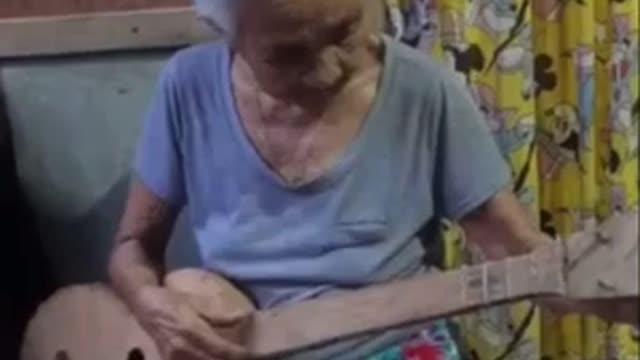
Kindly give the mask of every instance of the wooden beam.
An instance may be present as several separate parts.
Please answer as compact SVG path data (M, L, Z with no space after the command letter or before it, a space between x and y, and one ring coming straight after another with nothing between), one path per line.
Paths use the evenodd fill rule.
M75 14L83 14L122 11L128 11L166 8L185 7L191 5L191 0L48 0L44 1L40 0L2 0L0 3L0 19L32 17L39 16L59 16Z
M50 17L42 17L20 18L0 20L0 58L10 58L30 56L57 55L130 49L144 49L187 45L215 38L220 36L197 17L190 6L181 8L159 9Z

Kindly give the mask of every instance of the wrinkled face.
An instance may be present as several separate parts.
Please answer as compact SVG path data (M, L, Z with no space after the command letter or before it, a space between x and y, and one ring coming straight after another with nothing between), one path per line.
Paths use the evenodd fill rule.
M237 41L235 47L252 68L258 81L264 90L276 97L304 96L304 94L332 90L340 83L339 78L344 77L349 57L353 50L366 45L366 38L363 34L363 10L360 0L262 0L258 1L246 1L239 9Z

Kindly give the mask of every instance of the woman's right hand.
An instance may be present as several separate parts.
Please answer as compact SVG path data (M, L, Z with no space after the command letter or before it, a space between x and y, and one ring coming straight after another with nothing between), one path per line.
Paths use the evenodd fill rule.
M225 360L248 359L248 351L239 344L242 331L236 331L247 323L249 314L239 312L233 313L207 308L206 302L190 301L189 295L160 287L147 287L140 290L133 305L135 315L142 326L155 342L164 360Z

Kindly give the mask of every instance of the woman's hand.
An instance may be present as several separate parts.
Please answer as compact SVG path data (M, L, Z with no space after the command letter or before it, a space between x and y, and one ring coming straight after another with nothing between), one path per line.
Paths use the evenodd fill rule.
M164 360L232 360L248 358L247 350L240 345L243 331L240 329L247 326L249 314L240 311L232 312L217 311L207 307L205 302L192 301L187 294L160 287L147 287L140 290L133 305L134 312L138 320L155 342Z

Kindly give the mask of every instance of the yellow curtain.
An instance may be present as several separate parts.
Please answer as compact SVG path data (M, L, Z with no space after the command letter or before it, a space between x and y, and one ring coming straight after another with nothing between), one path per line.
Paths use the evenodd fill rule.
M506 159L510 162L515 181L514 190L543 231L551 235L563 237L585 226L592 226L613 212L638 207L639 178L638 173L638 138L640 111L638 62L639 0L387 0L391 30L401 40L424 51L454 69L457 80L466 83L491 128ZM510 348L508 359L520 360L611 359L623 360L640 359L639 330L624 326L614 326L589 317L570 317L559 319L532 309L528 302L513 306L496 308L459 319L465 340L475 358L491 360L503 355L520 324L528 324L522 340ZM448 232L447 264L453 267L464 261L480 261L476 251L465 246L457 228L453 225Z

